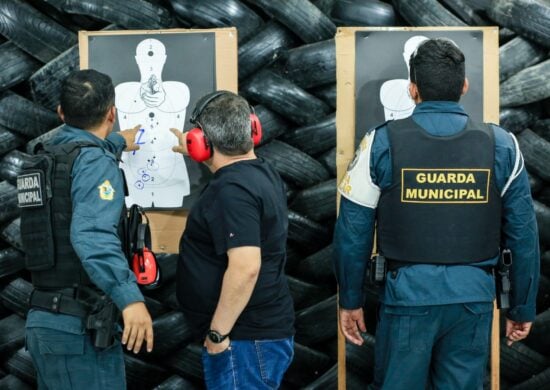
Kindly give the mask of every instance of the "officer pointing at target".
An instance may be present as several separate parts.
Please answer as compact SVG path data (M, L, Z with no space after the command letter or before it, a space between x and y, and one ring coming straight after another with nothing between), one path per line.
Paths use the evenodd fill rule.
M27 345L37 371L38 388L43 389L126 389L124 362L120 341L136 354L144 343L150 352L153 347L152 320L144 304L144 300L122 250L118 228L123 212L125 189L117 158L123 149L134 150L138 147L132 143L139 127L118 133L111 133L117 115L114 106L114 89L110 77L93 70L73 72L63 83L58 111L65 125L52 141L38 149L30 165L18 179L19 203L21 210L21 231L27 257L26 266L31 272L33 286L26 326ZM124 327L121 341L115 336L120 311Z
M355 158L339 187L342 198L334 235L335 271L339 286L339 320L341 329L348 341L362 345L361 333L366 331L362 307L364 276L373 246L374 226L377 222L377 248L380 254L371 262L370 279L381 285L379 319L376 331L376 354L374 389L481 389L488 356L493 304L496 281L499 306L510 308L506 314L506 337L509 344L527 337L534 319L539 273L538 233L528 179L519 147L513 135L495 125L472 122L457 101L468 91L463 52L451 41L446 39L430 39L421 43L410 59L410 95L417 105L411 118L388 122L368 132L360 144Z

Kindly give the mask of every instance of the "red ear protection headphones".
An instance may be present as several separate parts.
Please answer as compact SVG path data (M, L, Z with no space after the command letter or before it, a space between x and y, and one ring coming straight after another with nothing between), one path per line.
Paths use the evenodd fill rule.
M189 120L193 124L198 126L189 131L186 136L186 142L188 154L194 161L201 162L205 161L212 157L213 151L213 146L203 130L201 125L197 120L207 105L212 101L218 97L227 94L233 94L232 92L222 90L213 92L202 97L196 104L192 114ZM254 146L258 145L260 143L262 136L262 129L260 121L258 117L255 113L253 107L249 105L251 113L250 112L251 128L251 136Z
M149 249L151 246L151 236L148 218L138 205L133 205L130 210L131 218L138 223L134 238L132 241L132 250L133 254L131 263L131 267L136 277L138 285L146 289L153 289L159 286L160 282L160 270L154 253Z

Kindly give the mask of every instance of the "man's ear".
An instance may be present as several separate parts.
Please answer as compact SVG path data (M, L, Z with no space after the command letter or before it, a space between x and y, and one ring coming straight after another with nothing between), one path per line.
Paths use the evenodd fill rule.
M464 82L462 89L461 96L463 96L468 92L469 88L469 82L467 77L466 79L465 77Z
M415 100L415 103L418 103L418 101L420 98L420 97L416 83L412 82L410 82L408 87L409 95L414 102Z
M65 122L63 110L62 111L61 105L58 105L57 108L57 113L60 118L63 122Z
M106 117L106 119L109 123L114 124L116 120L116 107L113 105L108 111Z

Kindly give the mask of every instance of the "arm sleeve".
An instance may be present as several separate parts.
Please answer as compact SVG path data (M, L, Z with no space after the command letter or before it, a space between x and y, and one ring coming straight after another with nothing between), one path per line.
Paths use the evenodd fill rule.
M126 143L123 137L117 133L112 132L108 135L104 141L105 148L114 155L118 158L120 158L122 152L126 147Z
M509 134L508 139L509 146L507 150L509 155L504 157L509 163L508 175L503 189L502 202L502 231L503 245L511 250L513 259L511 275L511 307L506 316L515 321L522 322L533 321L536 314L536 298L538 290L540 267L540 254L537 224L527 173L523 164L523 158L513 135Z
M356 309L363 306L363 288L366 269L372 251L375 214L375 209L362 206L342 197L340 204L339 215L336 222L333 244L334 250L334 270L339 288L339 304L342 309Z
M122 179L116 161L99 148L83 148L73 167L71 189L73 212L70 235L72 244L83 265L85 270L94 284L106 293L121 311L130 303L144 300L136 282L135 275L130 270L126 259L122 251L117 229L124 202L124 195Z
M261 247L261 233L260 228L261 212L260 205L254 197L254 196L241 186L236 184L227 184L220 189L217 197L211 206L206 217L208 221L209 227L213 240L216 253L219 255L225 254L231 248L246 246L250 246Z

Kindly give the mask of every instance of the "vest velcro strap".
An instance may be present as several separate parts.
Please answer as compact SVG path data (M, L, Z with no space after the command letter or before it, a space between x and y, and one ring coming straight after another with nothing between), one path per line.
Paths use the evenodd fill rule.
M91 308L83 302L81 302L70 296L58 291L44 291L34 289L30 298L30 306L51 312L61 314L66 314L86 318L89 313Z

